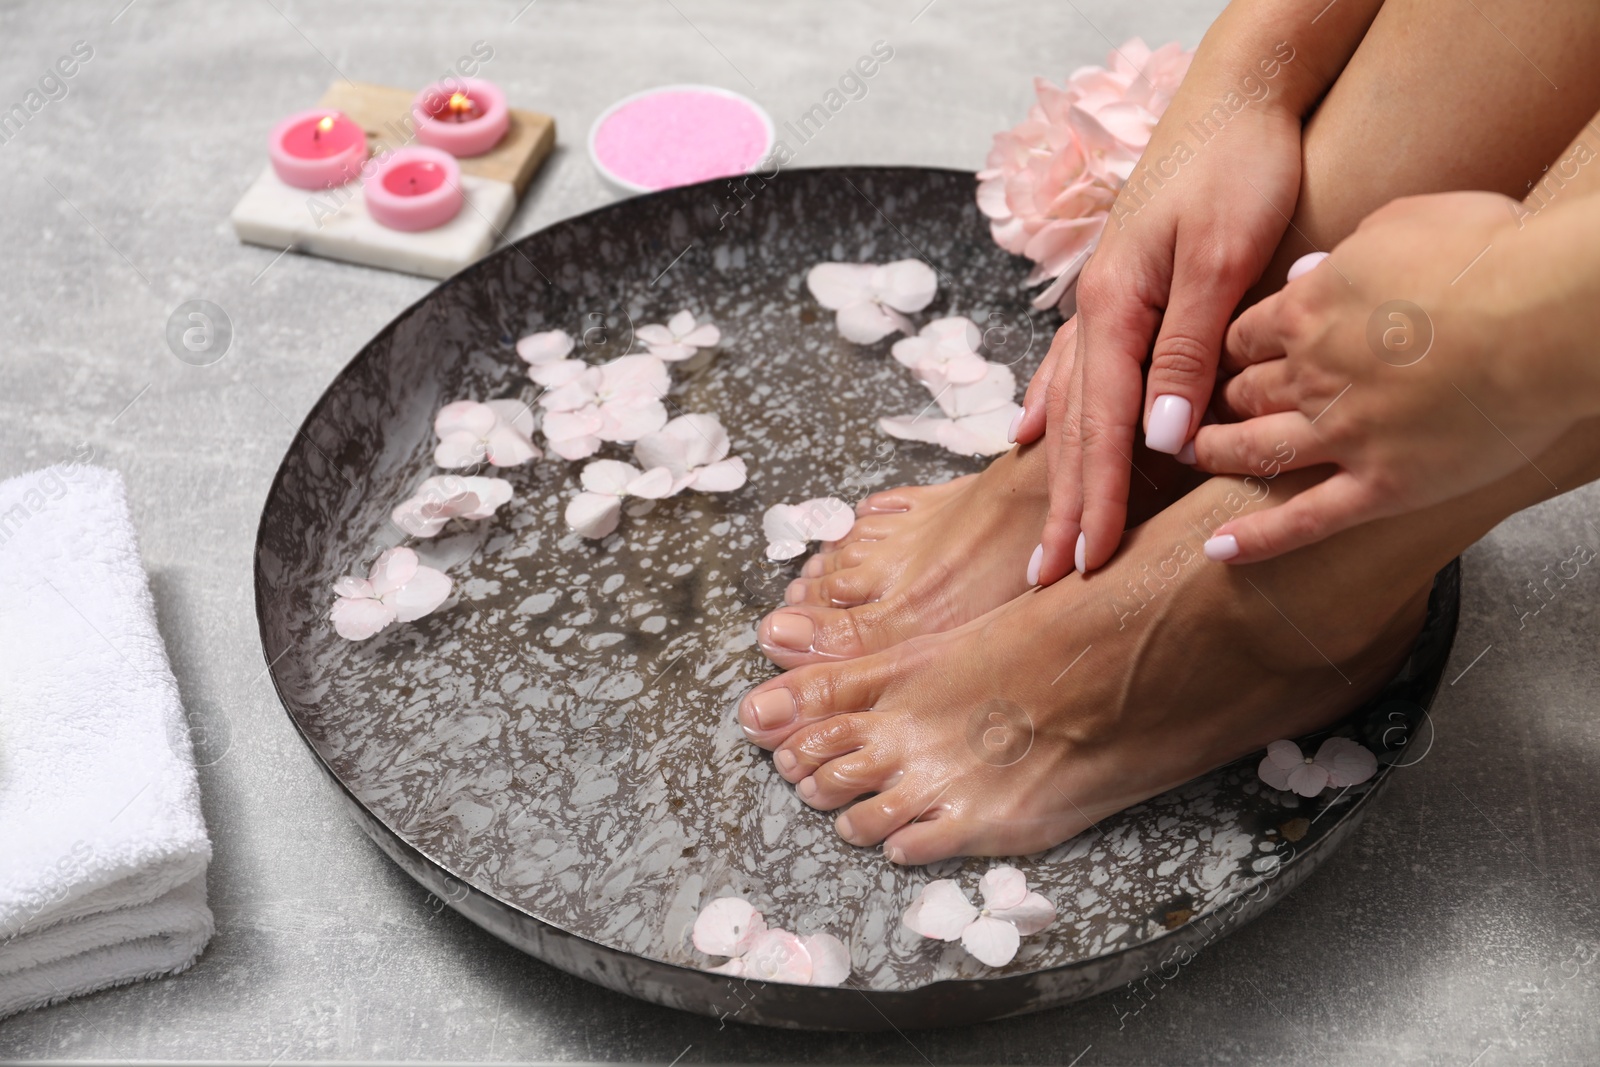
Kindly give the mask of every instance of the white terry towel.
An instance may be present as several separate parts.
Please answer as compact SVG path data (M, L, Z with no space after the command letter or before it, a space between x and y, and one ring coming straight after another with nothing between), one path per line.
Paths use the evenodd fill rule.
M78 994L185 969L196 959L214 929L203 882L211 850L203 820L187 725L156 621L119 474L84 465L61 465L0 483L0 1017Z

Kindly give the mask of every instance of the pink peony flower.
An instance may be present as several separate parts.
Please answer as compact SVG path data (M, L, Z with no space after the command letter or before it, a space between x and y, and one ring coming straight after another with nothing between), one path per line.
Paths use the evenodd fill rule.
M655 500L671 495L673 483L671 473L662 467L643 473L636 466L620 461L603 459L590 462L579 477L584 488L569 504L564 515L568 525L583 537L593 539L605 538L616 529L620 521L623 501L627 497Z
M686 309L674 314L666 325L650 324L638 328L636 336L647 346L651 355L668 362L676 362L690 359L701 349L715 347L721 340L720 330L710 323L696 324L695 316Z
M530 441L535 427L534 413L519 400L503 399L481 403L465 400L445 405L436 416L434 428L439 440L434 455L436 465L448 468L463 468L487 463L499 467L520 465L540 456L542 452Z
M714 973L798 984L838 986L848 977L852 965L847 947L831 934L821 933L802 937L777 928L769 928L760 912L740 898L724 897L708 902L695 921L692 937L695 947L708 955L732 957L725 963L709 969Z
M1040 894L1028 890L1025 876L1018 869L1002 866L986 872L980 882L980 894L984 902L982 909L973 905L954 880L937 880L926 885L903 915L902 924L924 937L945 941L960 940L967 951L987 966L1000 967L1009 963L1017 953L1021 937L1043 930L1057 917L1054 905Z
M394 509L391 516L396 525L411 535L421 538L431 538L437 535L451 519L481 520L491 517L499 507L512 498L512 485L503 479L486 477L444 475L427 478L412 496Z
M542 427L553 451L567 459L581 459L594 454L602 442L633 442L662 428L668 419L663 400L670 387L670 375L665 364L653 355L631 355L595 367L576 361L563 361L546 367L575 363L581 367L563 383L550 389L539 400L546 413Z
M931 416L925 411L917 415L879 418L879 428L895 438L937 444L961 455L996 455L1010 450L1009 427L1020 407L1014 401L1016 386L1015 376L1006 365L986 362L984 376L974 383L947 385L937 391L934 401L945 417Z
M854 511L843 501L832 496L809 500L797 505L775 504L765 512L763 520L764 532L769 542L766 549L767 559L776 561L793 558L805 552L808 542L837 540L849 532L855 521Z
M807 274L807 288L823 307L837 311L836 326L842 336L855 343L871 344L896 331L911 334L914 325L902 313L922 310L931 302L937 290L937 276L929 266L919 260L908 259L882 265L829 262L814 266Z
M703 414L687 414L671 420L660 430L642 437L634 446L635 458L644 470L665 469L672 477L671 496L688 488L703 492L731 492L744 486L747 476L745 461L739 457L728 458L730 443L726 431L714 416Z
M411 548L397 547L383 552L374 563L366 579L348 575L338 579L334 586L338 598L329 615L340 637L355 641L368 639L396 621L407 622L423 617L438 608L450 595L452 580L440 571L419 564L418 557Z
M894 343L891 350L895 359L910 370L917 380L936 393L947 384L969 384L982 380L987 372L987 361L977 352L982 338L975 323L964 316L952 316L934 320L923 327L916 336L903 338Z
M1006 250L1030 258L1036 265L1025 284L1051 283L1032 303L1041 310L1059 303L1096 247L1116 196L1128 178L1187 71L1194 54L1174 42L1152 52L1140 38L1133 38L1108 55L1108 68L1080 67L1061 88L1042 78L1035 81L1037 100L1022 123L995 136L985 169L979 172L978 207L990 220L992 237Z
M1258 773L1261 780L1273 788L1293 792L1306 797L1315 797L1330 785L1339 788L1351 786L1367 781L1376 773L1377 761L1373 753L1355 741L1339 737L1330 737L1324 741L1313 757L1304 757L1298 745L1288 740L1275 741L1268 746L1267 754L1259 764Z

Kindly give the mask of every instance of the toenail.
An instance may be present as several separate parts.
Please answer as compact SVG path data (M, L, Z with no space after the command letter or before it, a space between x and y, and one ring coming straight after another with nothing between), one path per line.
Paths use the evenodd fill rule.
M853 837L853 826L848 815L841 815L836 821L836 831L840 837L848 841Z
M1145 443L1149 450L1176 455L1187 438L1192 414L1192 404L1188 399L1174 394L1165 394L1156 398L1150 413Z
M796 714L796 705L792 694L786 688L778 688L754 695L749 701L749 708L756 725L763 730L771 730L793 721Z
M814 798L818 791L818 788L813 777L808 776L799 782L797 788L802 796L808 799Z
M785 592L785 603L789 605L799 604L804 598L805 582L800 579L796 579L789 584Z
M894 864L903 864L905 861L905 855L903 849L896 847L886 847L885 852L887 861Z
M815 631L814 625L808 617L795 613L780 612L771 616L768 621L768 631L771 641L785 648L800 652L811 652Z
M1239 553L1239 548L1236 537L1232 535L1219 535L1208 539L1203 546L1204 556L1213 561L1227 561L1236 557Z
M775 753L774 759L776 764L781 771L792 771L798 764L797 758L790 750L784 749Z
M819 555L814 555L808 559L802 567L801 575L805 577L819 577L823 573L824 565L823 557Z
M1081 531L1075 545L1074 556L1074 566L1080 574L1086 573L1086 534Z

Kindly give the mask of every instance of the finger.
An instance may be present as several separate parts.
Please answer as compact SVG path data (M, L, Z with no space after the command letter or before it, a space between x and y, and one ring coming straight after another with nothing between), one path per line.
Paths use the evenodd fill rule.
M1299 411L1266 415L1236 423L1203 425L1195 436L1196 467L1208 473L1252 475L1271 478L1283 471L1313 466L1332 461L1326 446L1306 417Z
M1062 413L1051 428L1050 435L1056 446L1048 455L1050 470L1049 505L1040 543L1029 563L1029 584L1049 585L1070 571L1074 545L1080 531L1081 495L1080 429L1083 395L1085 338L1081 328L1075 338L1076 351L1073 360L1069 383L1057 390L1064 396L1056 402ZM1048 573L1043 569L1047 558L1055 561ZM1058 367L1058 379L1063 377Z
M1216 562L1249 563L1273 558L1300 547L1316 543L1338 532L1378 517L1384 514L1366 487L1349 472L1342 471L1280 505L1225 523L1204 544L1205 555Z
M1049 350L1031 380L1025 393L1022 411L1010 440L1016 444L1027 444L1036 440L1045 433L1047 420L1047 396L1051 379L1064 358L1069 366L1075 349L1076 321L1075 316L1056 331Z
M1281 290L1244 311L1227 330L1219 368L1225 373L1236 374L1255 364L1280 358L1285 354L1284 342L1279 322L1279 313L1285 293Z
M1147 449L1174 455L1194 436L1216 381L1218 362L1230 315L1252 280L1248 268L1225 257L1218 263L1201 251L1207 244L1192 241L1180 247L1169 299L1152 352L1150 369L1146 380L1143 422Z
M1225 420L1238 421L1275 413L1300 410L1302 400L1306 399L1294 379L1293 372L1286 360L1274 360L1246 368L1242 373L1227 380L1222 389L1216 407Z

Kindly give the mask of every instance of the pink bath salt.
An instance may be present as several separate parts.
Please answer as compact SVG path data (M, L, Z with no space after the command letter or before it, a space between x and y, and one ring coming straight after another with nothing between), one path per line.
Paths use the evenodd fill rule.
M668 90L643 96L622 105L606 119L594 134L593 147L597 160L618 178L654 191L749 172L761 159L768 147L768 128L762 115L741 99L699 90Z

